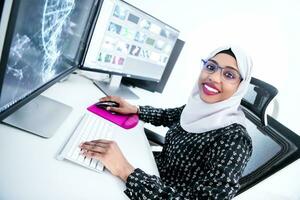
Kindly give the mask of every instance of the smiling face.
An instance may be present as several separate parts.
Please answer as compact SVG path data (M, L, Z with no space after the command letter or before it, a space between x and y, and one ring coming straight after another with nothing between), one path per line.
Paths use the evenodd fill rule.
M235 93L239 86L240 82L233 83L225 80L221 77L222 75L219 69L218 71L217 71L213 73L208 73L207 71L203 70L202 69L198 82L199 90L201 99L205 102L208 103L214 103L219 102L225 100L229 98ZM219 53L212 58L210 60L218 65L223 68L228 67L230 67L239 71L237 65L235 58L227 54L223 53Z

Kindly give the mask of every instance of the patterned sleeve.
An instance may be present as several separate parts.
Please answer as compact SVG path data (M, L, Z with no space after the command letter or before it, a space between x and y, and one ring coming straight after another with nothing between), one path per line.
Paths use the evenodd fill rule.
M230 199L234 197L239 187L239 180L252 152L251 140L241 137L233 135L232 137L231 135L225 139L229 142L222 140L217 141L209 151L206 158L207 160L205 168L200 174L196 172L193 176L198 177L198 179L179 191L172 187L170 187L164 184L159 177L153 175L149 175L140 169L137 168L132 174L130 174L127 180L125 194L132 200L157 199L161 200L170 199L182 200L191 199L199 199L203 200L210 199L221 200Z
M140 106L139 109L139 118L147 123L150 123L156 126L160 126L161 125L169 127L175 122L179 121L181 113L184 107L185 106L183 106L176 108L164 109L158 108L154 108L150 106Z

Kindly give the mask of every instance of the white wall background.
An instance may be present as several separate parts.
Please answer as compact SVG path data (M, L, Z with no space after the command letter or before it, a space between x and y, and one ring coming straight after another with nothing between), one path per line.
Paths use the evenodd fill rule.
M231 0L224 1L218 0L202 1L204 0L186 0L182 1L166 0L126 0L130 3L167 23L181 31L180 36L186 43L184 49L179 58L163 93L163 95L178 96L178 98L171 101L171 106L180 105L185 103L188 96L200 71L200 64L201 58L206 57L207 54L219 46L230 43L237 44L247 51L253 60L254 66L253 76L261 79L275 86L279 89L279 93L277 97L279 104L279 114L277 119L294 131L300 134L300 127L297 123L297 119L300 111L300 91L299 87L300 69L300 52L298 48L300 45L300 28L299 24L300 18L300 1L296 0L266 0L262 1L258 0L245 1Z

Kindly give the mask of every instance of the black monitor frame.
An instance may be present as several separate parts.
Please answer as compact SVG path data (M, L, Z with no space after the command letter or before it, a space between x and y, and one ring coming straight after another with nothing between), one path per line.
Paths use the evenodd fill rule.
M3 5L4 7L4 1L1 1L0 4L0 21L2 17Z
M77 51L78 56L78 60L76 63L71 61L66 58L66 64L71 65L72 67L56 77L46 83L39 88L33 91L24 98L15 103L0 113L0 121L1 121L14 112L26 104L46 90L57 82L70 74L75 70L82 64L87 50L86 51L88 44L84 41L88 41L89 33L93 27L95 17L99 12L102 4L102 0L95 0L94 5L88 20L92 23L87 25L86 31L83 35L82 43L78 52ZM6 66L10 50L10 46L12 42L14 30L15 30L15 26L20 3L23 0L14 0L12 3L7 29L5 33L5 37L0 63L0 93L1 95L2 86L4 79L5 73L6 68L1 66Z

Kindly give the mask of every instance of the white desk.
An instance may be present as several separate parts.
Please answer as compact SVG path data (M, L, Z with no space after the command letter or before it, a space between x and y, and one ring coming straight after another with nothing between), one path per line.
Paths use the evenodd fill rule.
M86 108L104 95L92 83L92 82L77 75L72 75L67 81L56 84L42 94L50 97L73 107L73 111L53 137L49 139L44 139L39 137L5 125L0 124L0 155L1 159L0 170L0 200L37 199L61 199L65 200L72 199L102 199L109 200L128 199L123 192L125 185L121 180L113 176L107 171L100 174L67 161L59 161L55 158L60 149L72 132ZM138 167L144 170L148 173L158 175L158 173L153 156L143 130L143 124L141 121L137 127L128 131L128 134L115 134L115 138L125 156L134 167Z

